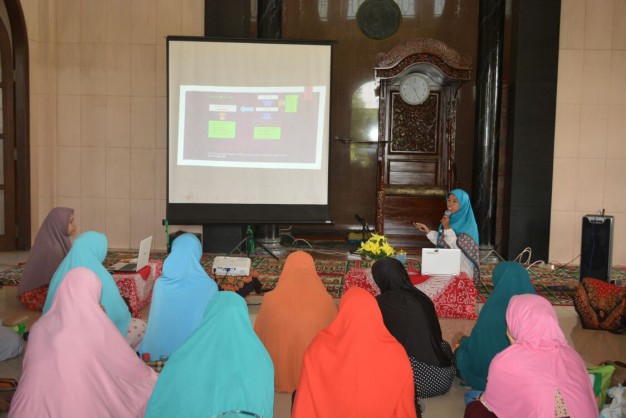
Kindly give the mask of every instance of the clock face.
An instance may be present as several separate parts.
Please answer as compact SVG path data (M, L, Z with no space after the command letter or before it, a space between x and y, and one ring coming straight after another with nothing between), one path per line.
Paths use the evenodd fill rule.
M430 93L430 87L428 82L421 74L410 74L403 79L400 86L400 95L404 101L410 104L415 105L423 103L428 97Z

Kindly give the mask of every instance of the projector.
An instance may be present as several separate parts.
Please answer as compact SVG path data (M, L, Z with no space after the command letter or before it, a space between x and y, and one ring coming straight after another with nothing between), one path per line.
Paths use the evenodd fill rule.
M251 259L246 257L238 257L216 256L212 265L212 271L215 276L249 276L250 273Z

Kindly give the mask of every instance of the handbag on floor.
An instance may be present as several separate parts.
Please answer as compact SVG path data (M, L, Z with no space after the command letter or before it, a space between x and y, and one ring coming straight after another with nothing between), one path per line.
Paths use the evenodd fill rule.
M622 333L626 328L626 288L608 283L604 281L592 278L583 278L576 291L574 298L574 306L580 318L583 328L592 329L605 330L614 333Z

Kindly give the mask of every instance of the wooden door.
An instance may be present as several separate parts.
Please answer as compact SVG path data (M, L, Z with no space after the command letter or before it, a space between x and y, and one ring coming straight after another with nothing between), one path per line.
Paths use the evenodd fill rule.
M6 251L15 250L17 245L16 206L16 177L15 168L16 148L14 130L14 72L13 59L10 39L4 23L0 20L0 145L0 166L0 251Z

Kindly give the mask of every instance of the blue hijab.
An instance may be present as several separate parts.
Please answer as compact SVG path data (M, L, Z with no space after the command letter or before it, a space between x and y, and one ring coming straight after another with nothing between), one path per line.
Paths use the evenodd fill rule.
M462 379L473 388L479 390L485 390L487 375L491 361L495 356L510 345L509 341L506 335L506 312L511 296L525 294L536 294L527 271L519 262L507 261L497 265L493 273L493 283L494 289L480 312L476 324L472 330L471 335L462 339L460 347L455 351L456 365Z
M476 242L474 243L479 244L479 237L477 225L471 205L469 196L463 189L454 189L447 194L453 194L459 202L459 210L450 216L450 226L454 231L457 236L464 233L471 237Z
M125 336L131 319L129 308L120 295L119 290L112 276L102 265L107 253L107 240L104 234L92 230L81 234L75 241L70 250L57 269L52 278L43 310L44 315L50 309L57 289L68 271L78 267L85 267L96 273L102 284L102 293L100 302L104 307L108 316L123 336Z
M140 354L149 353L152 360L159 360L160 356L169 356L194 332L201 322L208 302L218 291L217 285L213 279L209 277L201 265L202 250L201 243L195 235L187 233L177 237L173 242L171 253L164 262L162 274L156 282L153 291L152 300L146 332L139 350Z
M274 368L269 354L253 330L245 300L234 292L224 291L216 294L208 303L202 324L169 359L159 377L148 404L145 417L167 417L206 418L229 412L228 417L250 417L249 412L265 418L273 417L274 395ZM233 411L245 411L249 414L237 413Z

